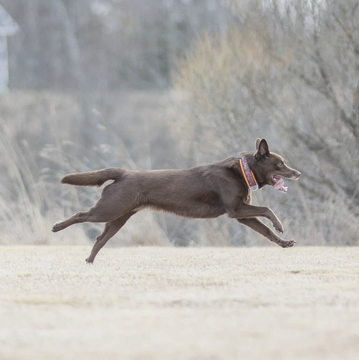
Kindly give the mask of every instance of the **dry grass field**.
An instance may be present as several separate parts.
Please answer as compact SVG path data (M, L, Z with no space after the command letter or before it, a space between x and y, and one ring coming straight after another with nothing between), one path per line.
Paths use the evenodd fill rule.
M0 248L0 360L34 359L38 360L67 359L145 359L246 359L285 360L306 359L359 359L359 248L305 248L281 249L277 247L259 248L178 248L166 247L106 248L100 252L93 267L84 262L90 247L4 247Z

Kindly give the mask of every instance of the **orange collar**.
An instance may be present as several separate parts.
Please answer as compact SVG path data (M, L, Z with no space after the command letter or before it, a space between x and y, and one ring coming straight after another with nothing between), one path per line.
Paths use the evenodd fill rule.
M240 167L242 171L243 176L250 191L254 191L258 190L258 184L253 173L250 169L247 161L245 157L244 156L240 158L239 157L239 161Z

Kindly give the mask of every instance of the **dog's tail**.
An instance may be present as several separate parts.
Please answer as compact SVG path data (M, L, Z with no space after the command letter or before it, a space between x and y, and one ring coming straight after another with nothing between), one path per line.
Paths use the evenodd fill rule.
M104 183L109 180L113 180L117 181L120 180L125 172L125 170L118 168L108 168L106 169L88 172L77 173L69 174L65 176L61 179L61 183L63 183L80 186L100 186Z

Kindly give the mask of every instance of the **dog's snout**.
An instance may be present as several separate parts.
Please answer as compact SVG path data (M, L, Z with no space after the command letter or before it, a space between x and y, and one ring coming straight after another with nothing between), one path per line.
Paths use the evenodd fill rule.
M301 175L302 174L298 171L296 171L295 178L295 179L299 179L299 178Z

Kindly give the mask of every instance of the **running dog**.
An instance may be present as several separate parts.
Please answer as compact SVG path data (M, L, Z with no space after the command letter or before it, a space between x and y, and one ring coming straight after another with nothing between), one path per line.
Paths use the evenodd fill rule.
M221 161L188 169L170 170L150 170L130 171L119 168L110 168L89 172L69 174L62 178L61 183L82 186L100 186L110 179L114 181L105 187L98 202L87 211L79 212L67 219L53 225L52 231L56 232L64 229L73 224L87 222L106 222L103 232L97 238L89 256L85 261L92 264L97 254L110 238L114 236L125 224L129 219L139 211L146 208L163 211L190 218L215 218L224 214L251 228L283 248L292 247L296 242L292 240L285 240L260 221L258 217L268 218L277 232L283 233L283 227L279 219L270 208L251 205L251 192L262 188L266 185L270 185L283 192L287 191L282 178L297 180L301 175L299 171L289 167L282 156L269 151L268 142L264 139L257 139L255 152L241 152L239 157L231 157Z

